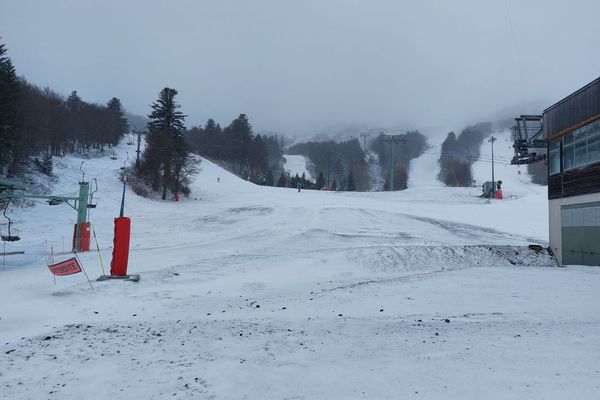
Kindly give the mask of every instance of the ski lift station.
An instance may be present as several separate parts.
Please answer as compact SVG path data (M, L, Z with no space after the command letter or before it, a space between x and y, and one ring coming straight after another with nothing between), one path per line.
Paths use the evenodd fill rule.
M541 161L547 158L548 170L549 234L550 246L560 264L600 265L600 77L545 110L542 116L522 116L516 119L515 136L515 153L514 164L524 164ZM538 149L546 146L544 154L535 153L532 149Z

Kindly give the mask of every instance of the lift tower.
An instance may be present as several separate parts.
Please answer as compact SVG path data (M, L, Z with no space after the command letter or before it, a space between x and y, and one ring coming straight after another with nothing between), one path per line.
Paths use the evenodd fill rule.
M21 199L45 199L50 206L65 203L74 209L77 213L77 219L74 227L73 244L73 251L89 251L90 247L90 224L87 219L90 191L89 183L82 180L79 184L79 195L76 197L72 196L52 195L42 195L26 193L24 185L10 181L0 180L0 202L8 202Z

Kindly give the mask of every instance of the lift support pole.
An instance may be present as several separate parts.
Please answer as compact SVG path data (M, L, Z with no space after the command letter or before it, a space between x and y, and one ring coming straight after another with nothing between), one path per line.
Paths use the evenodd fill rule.
M86 251L85 248L82 248L82 238L85 234L85 229L89 229L87 222L87 213L89 193L89 182L79 182L80 187L79 196L77 204L77 219L76 228L75 243L74 250L79 251ZM89 250L89 244L86 249Z
M394 166L395 168L394 159L394 143L402 144L406 144L406 135L386 135L381 133L379 137L384 142L390 144L390 159L391 157L390 166L391 164L390 171L390 177L389 190L392 191L394 190Z
M89 182L80 182L79 195L78 197L54 195L40 195L24 193L0 193L0 202L22 199L43 199L48 200L49 204L56 205L64 202L77 211L77 221L75 227L74 243L73 251L85 251L89 250L88 246L82 247L82 237L89 237L89 224L87 220L87 212L89 196Z

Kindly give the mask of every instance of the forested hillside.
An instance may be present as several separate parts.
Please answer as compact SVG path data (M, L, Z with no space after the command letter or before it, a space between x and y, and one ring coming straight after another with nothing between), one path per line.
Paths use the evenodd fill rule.
M104 150L118 142L129 130L124 108L119 99L114 97L104 105L86 102L74 91L66 98L48 88L43 89L28 82L23 78L19 78L4 44L0 44L0 175L15 175L29 168L32 157L41 155L44 161L44 172L50 172L52 156L61 156L70 152L84 152L94 149Z

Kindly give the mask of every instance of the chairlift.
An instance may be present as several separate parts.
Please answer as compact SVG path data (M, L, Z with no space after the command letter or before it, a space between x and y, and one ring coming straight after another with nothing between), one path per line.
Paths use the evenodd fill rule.
M87 208L96 208L97 204L98 203L94 203L93 199L94 193L96 193L98 190L97 179L93 178L91 187L92 186L94 189L90 192L89 203L87 204Z
M113 151L110 157L111 160L117 160L117 156L115 152Z
M50 198L52 199L48 199L47 202L49 205L53 206L62 204L64 201L62 199L54 198Z
M126 169L126 164L129 158L128 153L127 151L126 154L126 158L123 163L123 166L119 168L121 169L119 170L125 171Z
M6 214L7 209L10 203L10 201L8 201L5 206L3 214L4 216L8 221L7 233L5 236L4 234L0 235L2 241L11 242L19 241L20 239L18 230L14 229L11 230L12 222L10 218Z

